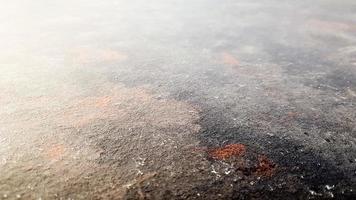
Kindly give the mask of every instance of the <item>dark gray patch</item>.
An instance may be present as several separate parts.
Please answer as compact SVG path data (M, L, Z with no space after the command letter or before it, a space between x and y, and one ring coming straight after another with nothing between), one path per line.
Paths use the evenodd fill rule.
M336 167L335 163L326 160L314 152L305 149L304 145L288 139L285 139L274 136L267 137L261 130L257 130L250 126L239 126L231 129L231 125L224 123L218 123L222 120L214 120L215 116L214 117L203 119L202 122L204 127L200 136L204 144L211 146L221 145L231 143L242 143L247 145L249 149L260 154L266 154L276 162L280 168L286 169L277 174L274 178L263 183L257 187L249 189L247 193L244 193L244 190L236 190L235 196L240 199L242 197L259 198L266 197L275 199L304 199L309 196L309 190L321 193L325 192L325 185L335 185L337 189L333 191L336 198L343 199L354 197L356 193L345 193L345 190L354 188L353 181L356 176L348 177L350 172L341 170ZM292 177L296 178L293 183L288 183L294 186L293 190L285 185L278 188L272 193L266 188L269 184L275 186L281 184L279 178L285 179L288 177Z

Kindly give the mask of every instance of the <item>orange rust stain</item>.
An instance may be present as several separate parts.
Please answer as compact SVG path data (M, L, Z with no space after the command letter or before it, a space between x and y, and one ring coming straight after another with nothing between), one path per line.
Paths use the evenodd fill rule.
M180 126L189 123L192 119L196 120L198 118L193 107L188 107L183 103L175 101L155 100L145 88L128 88L120 86L111 85L111 84L104 87L100 93L103 96L90 96L74 98L66 103L66 107L53 114L54 118L51 119L57 126L82 128L87 125L92 124L101 120L107 120L116 119L124 121L125 120L132 120L132 116L130 113L140 112L143 115L137 116L141 119L134 122L136 125L144 123L149 124L151 123L161 127L173 126ZM199 131L200 125L193 124L188 127L194 133ZM185 114L181 112L184 109L191 109ZM176 115L174 119L171 116ZM124 106L117 106L119 105L126 105Z
M301 113L295 112L287 112L285 116L281 117L279 121L282 123L283 123L288 126L292 125L288 123L291 122L289 121L295 120L297 119L300 114Z
M298 112L288 112L287 111L286 116L285 115L282 119L283 122L288 122L288 121L297 119L299 114Z
M224 160L228 159L232 157L238 157L244 155L246 151L246 146L243 144L230 144L223 147L214 149L209 152L209 155L213 158L219 160Z
M71 106L58 116L58 123L64 125L71 125L75 127L81 127L91 123L92 122L99 119L108 118L112 117L112 115L108 114L112 106L112 102L114 97L112 95L108 96L92 97L87 97L80 100L71 102Z
M121 61L127 59L127 55L120 53L116 51L110 50L102 50L99 55L100 55L101 60L106 61Z
M298 113L296 112L288 112L287 115L289 118L296 118L298 115Z
M237 66L241 63L237 60L239 59L237 59L232 55L229 53L225 52L223 53L222 54L222 59L223 63L224 63L231 66Z
M258 164L255 172L257 175L264 176L269 176L267 177L273 176L276 170L276 164L273 163L267 156L263 155L259 155L258 158Z
M127 55L117 51L109 49L105 49L85 48L79 48L74 50L75 61L81 64L87 64L101 62L117 62L121 61L126 60L128 56Z
M48 148L45 153L46 157L51 160L58 160L64 156L65 152L65 147L63 145L59 144L56 144Z
M111 102L112 101L112 97L108 96L103 96L105 97L100 97L96 100L95 107L100 108L104 108L108 106L109 106L109 105Z

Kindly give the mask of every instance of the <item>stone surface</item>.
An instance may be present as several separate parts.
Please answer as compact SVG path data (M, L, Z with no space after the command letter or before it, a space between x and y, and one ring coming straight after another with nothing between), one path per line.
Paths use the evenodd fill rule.
M272 0L253 1L243 0L133 0L129 1L121 0L57 0L16 0L0 3L0 199L331 199L356 199L356 3L351 0L282 1Z

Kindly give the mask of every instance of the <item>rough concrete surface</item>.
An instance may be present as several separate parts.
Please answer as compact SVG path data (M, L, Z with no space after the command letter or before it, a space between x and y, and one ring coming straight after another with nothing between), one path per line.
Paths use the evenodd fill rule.
M274 0L79 0L14 0L0 2L0 199L356 199L356 2L352 0L316 0L312 1Z

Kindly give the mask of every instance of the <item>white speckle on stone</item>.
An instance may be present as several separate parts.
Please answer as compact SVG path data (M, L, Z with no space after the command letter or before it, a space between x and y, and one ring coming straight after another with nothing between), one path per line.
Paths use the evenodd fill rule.
M331 186L329 185L325 185L325 188L328 190L330 190L334 188L336 186L332 185Z
M219 179L220 175L217 171L216 171L214 166L213 165L211 166L212 168L211 172L215 174L216 174L216 175Z
M331 192L327 192L327 194L328 194L330 198L334 198L334 194Z
M268 132L267 135L270 136L274 136L274 134Z
M309 190L310 194L314 196L321 196L323 195L312 190Z
M227 175L231 173L231 169L230 171L227 167L224 171L225 174Z

